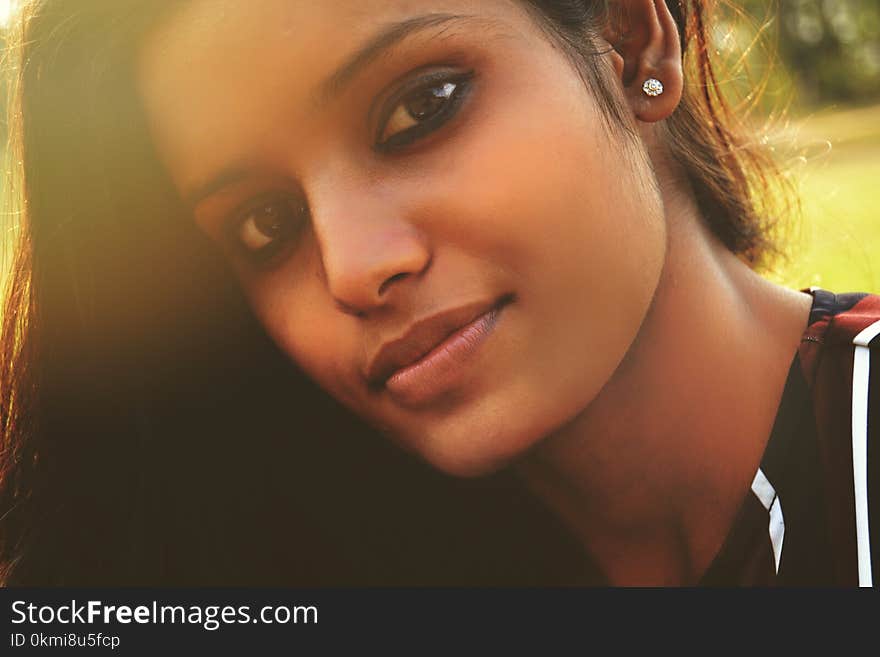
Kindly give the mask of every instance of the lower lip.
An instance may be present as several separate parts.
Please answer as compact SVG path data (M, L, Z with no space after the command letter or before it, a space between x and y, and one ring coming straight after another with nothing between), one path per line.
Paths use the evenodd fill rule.
M499 304L448 337L418 361L396 372L386 381L385 386L392 397L400 404L415 407L429 403L453 387L461 378L475 353L491 334L496 326L498 318L505 304Z

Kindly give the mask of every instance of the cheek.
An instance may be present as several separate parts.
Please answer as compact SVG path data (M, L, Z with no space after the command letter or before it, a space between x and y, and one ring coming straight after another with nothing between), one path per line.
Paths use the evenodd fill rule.
M357 327L352 325L356 320L340 313L317 275L303 275L303 268L314 267L314 263L305 263L294 261L284 265L249 290L249 296L253 310L268 334L283 352L308 376L333 396L344 403L353 404L363 393L355 386L361 373L356 370L357 359L351 357L364 347L357 339Z
M484 386L453 414L401 419L406 441L441 469L457 474L487 471L511 459L575 416L592 401L613 374L629 349L647 312L662 269L666 240L662 204L651 184L652 174L646 163L604 135L598 116L579 91L579 103L545 94L538 103L516 102L509 112L495 114L461 136L453 153L419 186L419 217L436 243L475 255L481 266L472 273L497 291L514 291L519 299L510 309L495 347ZM548 122L547 116L568 118Z
M625 287L651 285L665 248L665 230L661 201L652 184L653 176L645 160L632 152L632 146L620 142L621 137L606 135L598 110L588 99L582 86L549 82L539 95L502 87L493 93L484 115L479 115L436 164L421 174L419 215L437 240L480 255L488 265L497 265L523 282L553 279L567 287L606 289L611 298ZM516 102L499 102L499 97L517 98Z

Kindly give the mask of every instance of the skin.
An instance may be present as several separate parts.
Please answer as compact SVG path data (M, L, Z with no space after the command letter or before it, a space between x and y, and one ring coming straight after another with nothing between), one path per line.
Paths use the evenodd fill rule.
M626 43L600 57L614 96L626 107L636 139L607 129L600 110L569 61L516 1L358 2L194 0L178 9L149 36L141 51L138 82L159 154L198 225L229 258L256 314L271 336L314 381L408 450L449 474L473 476L508 465L579 535L612 584L670 584L695 582L717 552L757 468L810 307L810 296L775 286L755 274L707 230L685 181L662 145L662 122L678 104L682 84L677 34L663 2L632 1ZM515 295L453 389L427 405L405 405L368 386L363 371L379 344L401 335L415 320L445 309L506 294ZM383 128L375 120L396 90L427 71L474 74L455 115L440 127L398 151L376 152L376 140L412 124L403 113ZM255 263L241 247L234 211L252 198L271 196L308 204L309 219L269 262ZM469 16L413 33L373 61L325 104L314 101L322 82L382 26L431 12ZM234 163L245 175L194 202L193 192ZM665 94L652 100L639 91L646 76L664 80Z

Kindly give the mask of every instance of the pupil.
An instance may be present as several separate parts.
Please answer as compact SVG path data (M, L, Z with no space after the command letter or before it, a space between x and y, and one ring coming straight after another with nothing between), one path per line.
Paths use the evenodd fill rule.
M274 205L264 207L255 219L255 224L258 230L267 236L275 236L280 232L283 224L281 213L278 207Z
M440 86L429 88L405 104L408 112L413 119L422 120L437 112L455 89L454 83L446 83Z

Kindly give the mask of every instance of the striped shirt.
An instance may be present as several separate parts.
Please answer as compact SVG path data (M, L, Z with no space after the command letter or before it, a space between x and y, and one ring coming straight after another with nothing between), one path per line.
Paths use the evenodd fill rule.
M800 290L814 296L810 316L798 350L793 358L772 431L753 481L721 548L699 583L709 586L873 586L880 578L880 375L880 295L861 293L835 294L817 287Z

